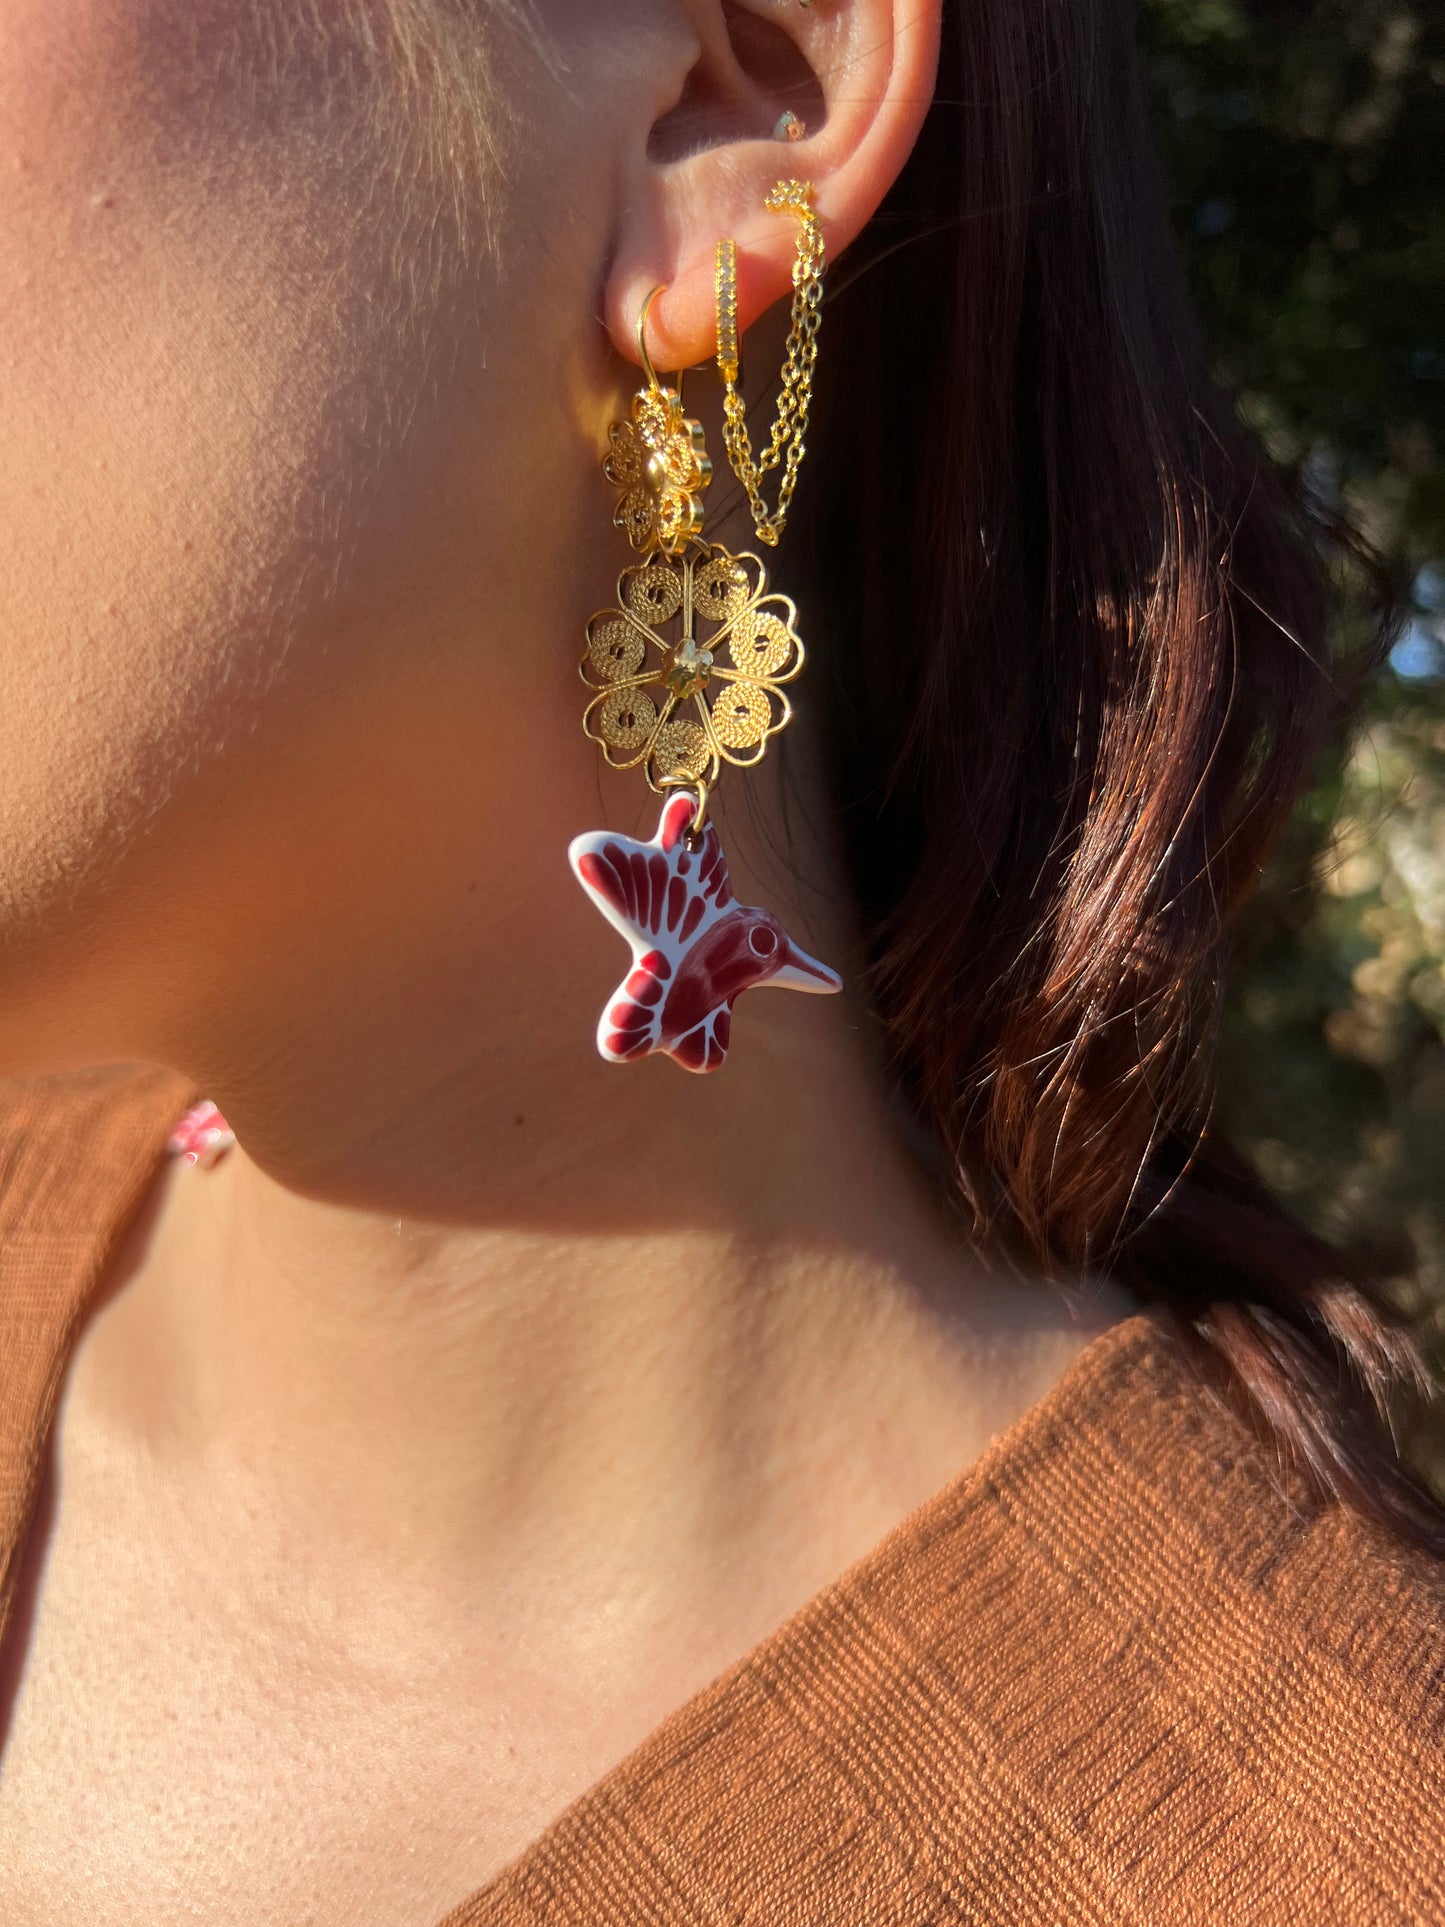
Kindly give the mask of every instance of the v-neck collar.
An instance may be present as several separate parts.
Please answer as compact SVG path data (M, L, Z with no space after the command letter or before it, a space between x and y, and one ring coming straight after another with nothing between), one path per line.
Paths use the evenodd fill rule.
M903 1820L923 1796L945 1809L959 1797L950 1773L962 1761L951 1682L939 1674L927 1622L948 1611L956 1571L969 1562L969 1535L986 1520L1006 1472L1056 1450L1101 1389L1161 1365L1175 1392L1194 1381L1194 1368L1163 1313L1145 1310L1110 1327L1083 1347L1047 1393L976 1458L721 1674L678 1707L436 1927L754 1927L797 1921L820 1927L873 1927L907 1921L926 1927L932 1916L901 1907L891 1891L823 1900L829 1854L866 1813L879 1831L878 1868L894 1867L901 1888L915 1886L914 1853ZM770 1870L771 1910L754 1890L757 1863ZM1090 1927L1120 1927L1124 1915L1084 1915Z
M1004 1467L1047 1448L1048 1435L1087 1387L1128 1374L1143 1356L1178 1346L1159 1316L1145 1312L1110 1328L1083 1349L1049 1393L992 1446L753 1648L664 1719L644 1740L570 1803L527 1847L438 1923L438 1927L558 1927L710 1927L762 1918L748 1904L750 1856L788 1855L800 1896L828 1874L815 1860L862 1792L882 1819L884 1856L908 1854L904 1838L887 1839L889 1807L902 1811L950 1747L930 1685L915 1616L937 1610L949 1588L942 1571ZM6 1307L21 1306L39 1340L0 1353L0 1643L35 1503L45 1453L69 1356L115 1251L160 1176L170 1124L197 1095L189 1081L151 1066L53 1081L65 1128L46 1133L41 1079L39 1120L0 1159L0 1283ZM866 1915L818 1910L795 1917L831 1921L884 1918L881 1905Z

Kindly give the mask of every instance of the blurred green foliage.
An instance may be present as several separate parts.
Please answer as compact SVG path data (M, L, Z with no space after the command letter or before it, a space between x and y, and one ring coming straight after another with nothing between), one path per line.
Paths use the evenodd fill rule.
M1401 612L1392 652L1368 692L1359 737L1321 769L1239 939L1221 1067L1220 1119L1282 1196L1312 1224L1393 1280L1445 1384L1445 6L1422 0L1140 0L1140 31L1174 217L1203 326L1220 374L1265 444L1326 507L1342 509L1378 555ZM1412 1450L1445 1491L1445 1424L1439 1414L1412 1420ZM1341 580L1342 642L1358 621L1360 581Z

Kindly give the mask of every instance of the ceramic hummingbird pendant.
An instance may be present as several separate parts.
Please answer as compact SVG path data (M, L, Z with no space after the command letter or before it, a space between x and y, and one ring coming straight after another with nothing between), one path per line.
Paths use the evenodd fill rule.
M660 1050L686 1069L699 1073L718 1069L727 1057L732 1004L744 990L769 985L815 993L835 993L843 987L837 973L799 949L769 912L737 902L715 826L708 824L694 850L687 846L698 799L683 788L667 797L655 837L647 843L602 830L577 836L568 847L569 862L585 892L632 949L633 965L605 1006L597 1028L598 1050L610 1062L629 1062Z

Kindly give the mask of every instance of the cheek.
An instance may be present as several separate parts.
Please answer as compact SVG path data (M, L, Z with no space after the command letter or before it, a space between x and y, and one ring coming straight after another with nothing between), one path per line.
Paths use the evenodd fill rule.
M378 917L403 934L474 885L480 826L527 790L556 740L580 739L575 663L584 601L514 536L519 525L564 543L573 518L597 519L597 426L577 409L537 434L537 372L576 369L582 395L600 398L593 257L516 216L501 276L482 247L464 248L412 170L403 204L376 115L349 106L334 126L335 90L288 61L288 92L268 83L264 48L240 43L244 22L314 13L323 0L206 5L203 0L0 0L0 824L0 1072L95 1059L121 1037L132 1055L163 1054L138 1028L163 1001L228 1008L238 989L312 966L301 952L325 898L325 971L335 944L373 948ZM214 30L233 67L225 89L205 36ZM535 295L524 319L515 286Z
M266 8L187 1L183 9L125 0L0 0L0 752L0 819L8 828L0 882L0 936L16 937L90 892L153 817L200 777L227 739L245 738L291 685L317 679L367 513L403 434L427 382L426 318L403 315L396 290L399 216L362 170L383 166L335 129L347 163L331 158L303 61L283 92L264 93L264 48L243 41ZM208 83L205 41L222 60L229 84Z

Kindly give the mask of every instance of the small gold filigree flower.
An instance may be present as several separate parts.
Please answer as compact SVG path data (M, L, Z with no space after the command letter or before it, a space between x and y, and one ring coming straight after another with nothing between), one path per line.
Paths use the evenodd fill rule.
M760 558L694 542L680 557L655 553L647 563L624 570L618 585L618 606L596 613L590 620L580 674L591 692L583 726L615 769L643 765L654 788L682 782L715 783L722 761L744 767L760 761L770 737L787 725L792 711L784 685L796 678L805 658L791 599L769 591Z
M613 421L609 433L609 451L602 467L607 480L623 491L614 515L615 525L624 532L635 551L658 550L677 556L701 530L704 513L699 497L713 475L701 425L683 414L680 398L672 387L646 386L634 396L629 420Z

